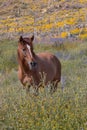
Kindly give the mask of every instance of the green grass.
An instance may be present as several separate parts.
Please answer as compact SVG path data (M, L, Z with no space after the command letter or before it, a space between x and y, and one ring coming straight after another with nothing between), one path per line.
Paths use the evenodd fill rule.
M55 53L58 51L62 56L59 57L61 61L62 65L62 77L65 79L62 81L63 89L60 82L57 92L56 92L52 95L46 90L45 92L43 88L40 89L39 96L36 97L31 94L30 97L23 88L17 77L17 63L16 56L17 42L15 41L9 41L5 40L0 43L0 51L1 49L0 62L0 130L87 130L87 48L86 50L87 43L82 43L75 45L67 43L63 46L65 46L65 50L62 48L57 48L50 46L52 45L42 45L44 46L38 45L34 48L36 52L47 51ZM14 60L8 60L12 57ZM68 58L64 56L69 56L69 58ZM70 49L70 45L71 47L73 49ZM14 54L14 58L13 57Z

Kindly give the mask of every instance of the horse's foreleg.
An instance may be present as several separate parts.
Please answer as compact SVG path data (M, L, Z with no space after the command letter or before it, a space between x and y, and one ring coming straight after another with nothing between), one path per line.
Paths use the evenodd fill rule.
M40 81L39 76L38 75L34 75L34 78L33 76L32 81L34 90L34 94L36 97L39 93Z
M26 93L30 93L30 85L26 85Z
M30 93L31 81L31 80L26 74L23 81L24 87L25 85L26 92L27 94Z

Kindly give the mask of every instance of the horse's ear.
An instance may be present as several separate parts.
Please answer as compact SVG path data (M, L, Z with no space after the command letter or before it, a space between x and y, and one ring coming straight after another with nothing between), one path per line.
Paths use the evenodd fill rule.
M34 34L31 38L31 41L35 40L34 39Z
M20 35L19 42L23 42L23 37L21 36Z

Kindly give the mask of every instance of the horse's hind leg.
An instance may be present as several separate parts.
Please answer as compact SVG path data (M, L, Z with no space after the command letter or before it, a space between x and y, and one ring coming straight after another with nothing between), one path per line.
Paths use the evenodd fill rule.
M58 83L57 79L55 82L54 80L52 84L51 85L51 89L50 90L51 94L57 91Z
M53 86L54 86L52 82L50 85L50 93L53 94Z
M56 81L58 80L54 81L54 91L52 92L56 92L57 90L58 85L58 81Z

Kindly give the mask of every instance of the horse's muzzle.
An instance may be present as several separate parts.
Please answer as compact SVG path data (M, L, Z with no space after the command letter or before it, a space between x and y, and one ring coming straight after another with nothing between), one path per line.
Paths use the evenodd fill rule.
M30 62L31 66L34 67L38 64L35 62Z
M37 67L37 62L28 62L30 69L31 70Z

